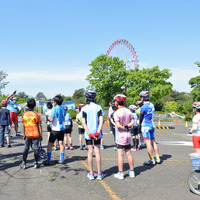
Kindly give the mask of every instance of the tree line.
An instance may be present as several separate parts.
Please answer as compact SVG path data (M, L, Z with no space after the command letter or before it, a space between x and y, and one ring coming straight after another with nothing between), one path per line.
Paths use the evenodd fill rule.
M190 79L188 84L191 86L192 90L190 93L183 92L179 92L175 90L172 90L173 85L168 80L172 75L169 69L160 70L158 65L151 68L140 69L137 67L134 69L127 69L125 63L117 57L113 57L102 54L93 60L88 66L91 66L90 73L86 79L89 83L89 87L91 87L95 89L97 93L97 97L96 101L105 109L107 109L109 103L117 93L124 93L127 97L127 105L134 104L139 100L139 91L146 90L150 91L152 104L154 102L156 111L165 112L178 112L176 113L187 115L188 119L192 117L192 102L196 101L200 101L200 97L199 93L200 89L200 76L197 76ZM64 101L75 101L77 105L81 103L85 103L84 92L84 87L74 91L74 94L71 96L66 96L62 94L58 94L63 97ZM0 71L0 91L7 86L8 82L3 81L7 76L7 72ZM20 92L15 96L19 98L18 103L22 103L26 102L29 95L22 92ZM43 92L39 92L36 96L36 100L44 101L48 100ZM200 63L198 60L195 64L200 68ZM5 99L6 95L1 94L1 99Z

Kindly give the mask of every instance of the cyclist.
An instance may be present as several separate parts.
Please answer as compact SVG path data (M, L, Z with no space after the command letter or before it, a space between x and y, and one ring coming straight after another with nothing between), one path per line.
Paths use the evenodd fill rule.
M96 93L93 89L89 89L85 91L85 93L86 105L81 109L82 117L82 124L85 130L84 136L86 141L87 149L87 154L89 169L90 172L86 175L90 180L94 180L93 163L93 144L94 146L94 150L96 157L97 168L98 170L97 180L100 180L104 178L104 176L102 172L101 171L101 159L100 146L102 134L101 132L103 124L103 116L104 114L102 108L98 105L94 103L96 95Z
M144 139L147 147L147 151L149 155L150 159L149 161L145 161L144 164L151 165L155 165L156 163L160 164L161 160L160 160L158 147L155 141L154 132L153 116L154 114L155 109L153 104L149 101L150 97L150 95L149 91L141 91L139 95L144 105L141 107L140 114L139 125L141 125L142 133ZM156 160L154 160L153 153L153 149L155 152L156 156Z
M113 129L114 143L115 141L115 125L116 127L114 119L114 114L117 109L116 104L115 106L115 102L112 102L112 107L113 111L110 116L110 122L112 123ZM116 146L116 142L115 145L114 149L117 150Z
M139 149L138 144L139 146L139 142L138 129L138 123L137 125L138 118L137 114L135 112L137 109L138 108L134 105L130 105L129 108L130 111L132 112L134 120L134 123L131 129L131 133L133 142L133 148L130 149L133 151L138 151Z
M200 153L200 102L197 102L197 101L192 104L194 114L196 115L194 116L192 121L193 121L192 129L190 131L189 129L189 134L192 134L192 137L194 148L196 152L196 153Z
M72 138L71 136L73 128L73 124L71 116L68 112L67 114L68 107L66 106L64 106L65 112L66 110L65 123L65 132L64 136L65 148L67 150L70 148L70 150L73 150L72 142ZM69 148L68 146L68 140L69 142L70 146Z
M78 125L78 129L79 137L80 150L83 150L84 149L82 143L82 142L84 135L84 129L82 125L81 110L83 106L84 108L84 104L79 104L78 107L79 112L76 116L76 121ZM86 146L85 144L85 148L86 150Z
M118 159L118 173L114 174L114 177L120 179L124 179L123 171L124 157L124 151L122 150L125 150L126 157L127 157L130 169L129 173L128 173L131 178L135 177L134 167L133 158L130 151L131 147L131 130L130 130L134 123L134 121L132 113L125 107L126 97L126 96L122 94L118 94L114 97L115 103L116 107L117 105L117 110L114 114L114 118L116 126L115 127L115 140L117 145Z
M142 148L146 148L146 144L144 143L144 139L142 135L141 128L141 126L138 126L138 135L140 139L141 144L139 148L142 149ZM136 105L138 109L134 112L137 114L139 120L140 115L140 111L142 106L143 106L143 102L142 101L138 101L137 100Z

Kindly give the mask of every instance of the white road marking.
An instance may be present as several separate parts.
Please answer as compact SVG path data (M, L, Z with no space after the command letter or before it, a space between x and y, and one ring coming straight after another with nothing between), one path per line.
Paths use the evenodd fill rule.
M193 146L193 142L185 141L158 141L158 144L166 145L170 145L185 146Z

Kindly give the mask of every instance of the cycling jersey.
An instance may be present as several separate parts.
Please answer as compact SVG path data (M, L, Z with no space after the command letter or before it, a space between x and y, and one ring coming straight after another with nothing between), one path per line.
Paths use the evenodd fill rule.
M192 133L193 136L200 136L200 113L197 113L193 118L192 122L193 120L193 124L197 124L197 130Z
M99 126L99 120L100 116L103 116L104 114L102 109L101 106L98 105L93 102L89 102L91 103L85 105L81 110L82 115L81 113L82 118L85 118L86 124L91 134L96 134ZM86 140L91 140L91 139L88 135L86 131L85 130L84 136ZM102 133L101 132L98 138L99 140L102 136Z
M153 117L155 110L154 105L152 103L148 102L144 102L144 105L141 107L140 114L144 114L144 118L141 125L143 126L154 127L153 121Z
M114 113L114 121L120 123L120 125L126 125L130 123L133 118L133 116L130 110L124 107L120 108ZM116 144L123 145L127 145L131 144L131 130L121 130L116 127L118 126L115 126L115 140Z
M141 107L140 114L143 114L144 116L143 120L141 125L142 133L144 140L155 140L154 134L154 130L153 117L155 109L153 104L149 102L144 102L144 105Z
M65 118L66 112L62 106L58 105L56 105L56 106L52 108L52 110L50 118L53 118L54 119L52 123L52 130L57 131L64 131L65 129Z
M76 119L78 126L78 128L84 129L84 126L83 128L82 123L81 112L76 115Z
M47 120L47 125L52 125L52 121L51 123L48 119L51 115L52 109L49 109L46 113L45 111L46 122Z
M138 126L137 122L138 118L137 114L136 113L132 113L134 121L133 127L134 126Z
M70 114L68 113L66 113L65 120L65 126L72 126L72 119Z

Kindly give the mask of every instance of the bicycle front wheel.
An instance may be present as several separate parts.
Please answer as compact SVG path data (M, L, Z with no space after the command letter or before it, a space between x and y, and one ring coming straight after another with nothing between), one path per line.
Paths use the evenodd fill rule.
M200 195L200 171L194 171L190 173L188 177L187 182L189 187L192 192L198 195Z

